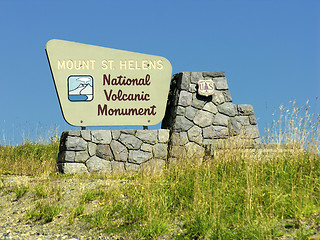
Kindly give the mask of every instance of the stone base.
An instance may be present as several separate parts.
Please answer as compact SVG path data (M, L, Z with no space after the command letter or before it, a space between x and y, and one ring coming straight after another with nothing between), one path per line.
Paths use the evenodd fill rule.
M57 164L58 170L63 173L73 174L74 173L122 173L128 171L138 171L146 164L145 168L151 168L149 161L154 165L162 166L167 160L167 151L169 139L169 130L161 129L159 130L92 130L70 131L63 132L61 137ZM153 163L158 161L159 164Z

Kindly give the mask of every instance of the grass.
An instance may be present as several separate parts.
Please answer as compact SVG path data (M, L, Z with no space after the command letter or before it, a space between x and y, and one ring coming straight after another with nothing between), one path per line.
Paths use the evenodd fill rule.
M24 144L15 146L4 145L0 145L0 174L31 175L35 176L39 176L44 174L48 175L56 172L55 168L57 155L59 146L59 140L57 137L53 137L48 143L42 143L32 142L26 141Z
M13 191L16 195L16 200L20 199L21 198L28 192L29 188L29 186L25 185L18 185L14 187L13 190Z
M273 129L267 131L265 142L270 149L264 150L243 150L244 139L234 138L224 142L214 156L200 163L194 159L181 159L173 166L168 167L156 174L141 172L135 175L110 176L114 179L122 179L124 183L116 187L97 188L83 193L79 200L79 204L70 211L69 223L73 224L75 220L86 222L92 227L111 233L117 232L131 239L154 239L161 236L171 239L278 239L288 235L295 239L306 239L319 230L320 220L320 164L319 147L320 137L319 130L320 116L310 115L308 107L297 108L294 104L291 109L280 108L280 119L273 122ZM58 148L58 141L54 140L47 144L25 143L25 145L11 148L6 146L0 148L0 167L4 173L29 174L34 175L53 174ZM51 190L40 184L35 190L35 195L42 200L32 209L27 212L26 218L35 221L41 220L45 222L50 221L62 210L49 201ZM36 167L26 166L22 167L15 162L30 163L31 159ZM93 205L92 211L86 211ZM284 151L283 146L288 147Z
M63 208L55 203L53 203L42 201L41 201L37 203L35 207L30 210L27 211L26 216L26 220L41 221L41 220L45 223L51 222L55 216L57 216L61 211L62 209Z
M285 234L277 223L286 219L307 219L320 212L320 163L319 156L304 154L295 159L289 154L279 159L275 158L271 161L259 161L253 162L240 156L231 162L226 159L213 159L205 165L195 165L185 160L175 167L166 170L158 176L137 175L135 181L140 184L128 184L118 189L106 189L104 193L104 199L99 210L82 218L95 227L102 228L109 232L117 231L121 232L136 229L135 237L145 239L154 238L163 234L173 234L178 239L272 239ZM176 224L183 224L183 229L176 229Z
M73 209L69 217L69 224L72 224L76 221L74 220L78 220L81 215L82 217L82 215L85 210L85 206L82 204L79 205Z
M62 198L62 195L61 190L59 186L50 186L50 183L47 181L43 181L45 182L38 183L34 188L34 195L35 199L45 199L50 197L50 198L55 200L58 201Z

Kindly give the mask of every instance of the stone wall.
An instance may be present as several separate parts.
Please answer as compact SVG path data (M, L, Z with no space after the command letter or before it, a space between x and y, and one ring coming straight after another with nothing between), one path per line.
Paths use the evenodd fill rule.
M58 170L63 173L120 173L126 171L137 171L141 169L157 170L165 165L167 160L167 153L169 137L169 130L160 129L158 130L89 130L69 131L63 132L60 141L59 152L57 162Z
M59 171L65 173L111 173L129 171L137 171L141 169L157 170L180 157L197 157L202 158L206 155L212 155L218 140L225 139L239 135L252 145L253 147L261 143L257 122L254 113L253 106L246 104L238 105L233 103L224 72L183 72L174 75L172 79L167 104L165 116L160 130L91 130L67 131L62 133L57 164ZM197 87L198 80L211 79L214 83L214 93L210 96L202 96L198 94Z
M207 151L204 151L210 147L210 154L212 151L212 147L217 139L223 139L241 134L244 138L251 139L252 145L260 144L260 137L257 122L254 113L253 106L247 104L237 105L232 103L232 99L224 72L183 72L174 75L172 79L170 89L165 116L162 122L162 129L170 129L171 133L169 149L169 155L170 159L182 156L195 157L193 156L203 157ZM197 82L203 79L211 79L215 85L214 94L210 96L202 96L198 94L197 87Z

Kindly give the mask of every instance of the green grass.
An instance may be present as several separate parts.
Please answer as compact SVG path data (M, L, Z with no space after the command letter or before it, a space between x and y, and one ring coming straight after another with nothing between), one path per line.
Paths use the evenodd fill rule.
M73 224L77 218L78 219L81 215L82 217L82 215L85 210L85 206L83 204L79 204L78 206L73 209L69 217L69 224Z
M270 161L260 161L252 162L250 158L246 159L240 156L231 162L224 159L213 159L205 165L196 165L186 159L177 166L167 169L161 174L157 176L136 175L135 184L127 184L118 189L106 189L104 193L104 200L99 210L82 218L93 226L114 232L114 231L125 232L136 228L135 236L144 239L154 238L163 234L173 234L176 239L273 239L284 234L277 224L284 219L307 219L316 213L320 213L320 161L319 156L305 153L294 157L290 154L284 155L280 158L275 158ZM177 222L182 223L184 227L179 235L175 228Z
M320 116L309 116L306 107L305 119L298 120L301 115L302 108L293 108L292 112L288 111L289 117L278 120L279 137L269 137L268 146L273 146L271 151L244 151L242 148L244 140L240 138L227 141L223 144L221 149L215 153L214 157L201 164L196 163L193 159L181 159L176 165L165 169L162 173L151 175L147 173L141 173L128 179L128 183L116 189L106 189L104 195L101 189L99 194L104 196L104 200L97 211L82 218L94 227L101 228L108 232L120 232L127 236L129 231L133 239L153 239L163 234L170 239L275 239L288 234L287 228L282 225L290 220L301 222L296 230L291 235L296 239L307 239L312 233L310 229L306 231L302 222L311 222L310 226L311 230L319 227L319 220L316 216L320 215L320 183L319 130ZM283 150L283 145L289 149ZM301 130L296 123L300 123Z
M34 189L34 198L35 200L40 199L45 199L49 198L53 200L58 201L62 198L61 188L58 186L50 186L50 183L47 179L46 181L42 181L35 186Z
M103 199L104 197L107 193L104 191L100 189L94 189L96 190L91 190L84 193L81 197L81 203L87 203L91 201L93 201L99 199Z
M28 192L29 188L29 186L25 185L18 185L13 188L13 192L16 194L16 198L17 200L21 198Z
M53 221L54 217L58 215L61 211L62 209L63 208L55 203L53 203L42 201L40 202L38 202L35 207L30 210L27 211L26 216L26 220L41 221L42 221L45 223L47 223Z
M35 198L45 198L49 196L50 195L50 191L47 185L46 185L42 183L36 185L34 190L35 194Z
M56 172L56 161L59 145L59 138L53 137L50 141L46 143L42 143L32 142L26 141L24 144L15 146L3 145L0 146L0 174L30 175L37 176L45 174L47 175L52 174Z
M154 239L162 235L169 239L276 239L289 234L295 239L307 239L320 224L320 180L319 131L320 116L309 116L306 111L304 120L299 119L302 109L293 108L287 117L280 118L275 132L271 131L265 142L273 146L272 150L260 152L258 150L246 151L242 150L244 140L240 138L231 140L222 146L213 157L201 163L192 159L180 159L175 165L167 167L160 173L152 174L145 172L129 176L125 175L120 178L123 183L114 187L97 188L83 193L79 200L79 205L71 209L69 221L71 225L76 220L87 222L92 228L97 228L109 233L118 233L132 239ZM45 144L29 143L14 147L0 146L0 168L4 174L52 175L55 171L55 163L58 151L58 143L57 139ZM54 194L42 184L35 189L35 195L42 200L26 214L26 218L35 221L51 222L62 209L47 201ZM285 150L280 147L284 144L291 147ZM68 177L76 178L81 176L73 175ZM113 179L119 180L119 176L114 176Z

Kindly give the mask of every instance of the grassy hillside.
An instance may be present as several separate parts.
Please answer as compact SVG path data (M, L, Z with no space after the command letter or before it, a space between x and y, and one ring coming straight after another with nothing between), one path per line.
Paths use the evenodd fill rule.
M74 178L120 179L122 183L118 186L92 189L83 193L75 206L67 211L70 225L80 222L84 222L95 228L108 232L116 232L130 239L153 239L159 236L169 239L286 239L286 235L298 239L306 239L320 232L320 168L319 145L319 116L309 116L307 108L294 108L289 111L283 110L287 115L282 115L279 120L274 122L274 128L269 130L266 141L274 150L261 152L257 150L247 151L242 150L242 138L230 140L211 158L201 162L190 159L181 159L174 165L163 169L162 173L154 174L143 172L134 175L112 176L68 176ZM46 175L49 179L61 176L55 174L55 164L58 148L58 140L53 138L51 142L44 144L28 142L16 147L0 146L0 169L3 174L17 174ZM59 204L60 197L43 197L42 202L26 213L26 218L33 221L54 221L54 212L49 218L45 216L46 211ZM30 189L21 186L21 191L16 190L17 197ZM98 204L94 210L89 206L94 201ZM283 150L283 144L290 145L290 149ZM61 212L64 206L60 206L57 212Z
M46 174L51 174L55 172L57 168L55 168L59 145L59 137L52 137L49 142L31 142L27 141L23 144L15 146L5 145L0 145L0 174L30 175L35 176Z

